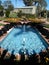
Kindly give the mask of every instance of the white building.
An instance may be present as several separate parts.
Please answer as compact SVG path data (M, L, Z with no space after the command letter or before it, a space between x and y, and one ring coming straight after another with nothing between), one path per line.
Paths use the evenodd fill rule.
M16 13L20 11L21 9L22 13L29 14L36 14L37 7L35 6L24 6L26 7L16 8L12 11L15 12L16 12Z

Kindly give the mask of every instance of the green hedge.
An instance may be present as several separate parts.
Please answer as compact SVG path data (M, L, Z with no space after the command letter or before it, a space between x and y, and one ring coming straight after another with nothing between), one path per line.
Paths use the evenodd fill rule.
M35 13L34 15L32 14L28 14L22 13L21 9L17 14L17 16L21 18L23 16L25 16L27 18L36 18L36 17Z
M36 17L35 13L34 15L30 14L26 14L22 13L22 16L25 16L27 18L36 18Z
M49 28L49 24L47 24L43 27Z
M0 26L4 26L6 24L1 24L0 22Z
M17 13L11 12L13 13L10 13L9 17L13 18L17 18Z

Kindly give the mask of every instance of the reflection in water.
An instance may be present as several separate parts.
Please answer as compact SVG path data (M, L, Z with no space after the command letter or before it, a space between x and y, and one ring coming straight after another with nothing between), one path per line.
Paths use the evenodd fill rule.
M26 28L24 24L23 26L23 33L24 31L24 34L26 29L24 28Z

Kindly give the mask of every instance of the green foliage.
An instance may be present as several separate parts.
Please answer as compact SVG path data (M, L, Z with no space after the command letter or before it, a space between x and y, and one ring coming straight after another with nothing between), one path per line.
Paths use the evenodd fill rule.
M5 0L3 3L5 9L8 9L9 5L11 8L11 4L13 6L12 2L10 1L12 0Z
M6 10L6 14L5 12L7 18L8 16L9 18L10 12L11 11L14 9L13 5L9 5L7 9Z
M0 11L0 16L3 16L4 14L4 12L2 11Z
M35 13L34 15L30 14L26 14L22 13L22 16L25 16L27 18L36 18L36 17Z
M11 13L10 13L9 17L13 18L17 18L17 13L13 12Z
M41 17L42 17L46 18L47 13L46 10L42 10L44 11L41 11L40 15L41 13Z
M21 9L17 14L18 17L22 17L31 18L35 18L36 16L37 15L28 14L22 13Z
M3 9L4 9L2 5L0 5L0 16L3 16L4 14Z
M12 11L14 8L14 6L13 5L9 5L8 8L8 10Z
M17 15L18 17L22 17L22 11L20 10Z
M6 17L9 17L10 11L7 9L5 13Z
M3 9L4 11L4 7L1 5L2 3L2 1L0 0L0 17L1 16L5 15L4 14Z
M5 20L5 17L0 17L0 20Z
M43 27L49 28L49 24L47 24Z
M0 26L4 26L6 24L1 24L0 22Z
M36 15L29 14L25 16L28 18L36 18Z
M47 16L49 19L49 11L47 11Z
M24 4L27 6L32 6L33 0L23 0Z
M37 6L37 15L40 16L38 14L43 10L46 8L47 4L46 0L23 0L24 4L27 6L34 6L32 5Z
M2 1L0 0L0 6L2 3Z
M0 5L0 10L3 10L4 9L2 5Z
M47 5L46 1L44 0L23 0L24 4L27 6L38 5L38 4L42 7L46 7Z

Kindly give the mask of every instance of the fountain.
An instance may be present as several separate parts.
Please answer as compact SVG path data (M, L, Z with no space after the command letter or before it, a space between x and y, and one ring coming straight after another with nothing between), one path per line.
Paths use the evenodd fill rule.
M26 47L25 49L26 38L24 36L22 44L23 48L21 49L23 49L23 53L26 54ZM21 26L23 26L23 32L25 35L26 28L25 24Z
M22 43L22 46L25 46L25 42L26 40L24 36Z
M24 23L23 27L23 31L25 34L26 29L26 25Z

